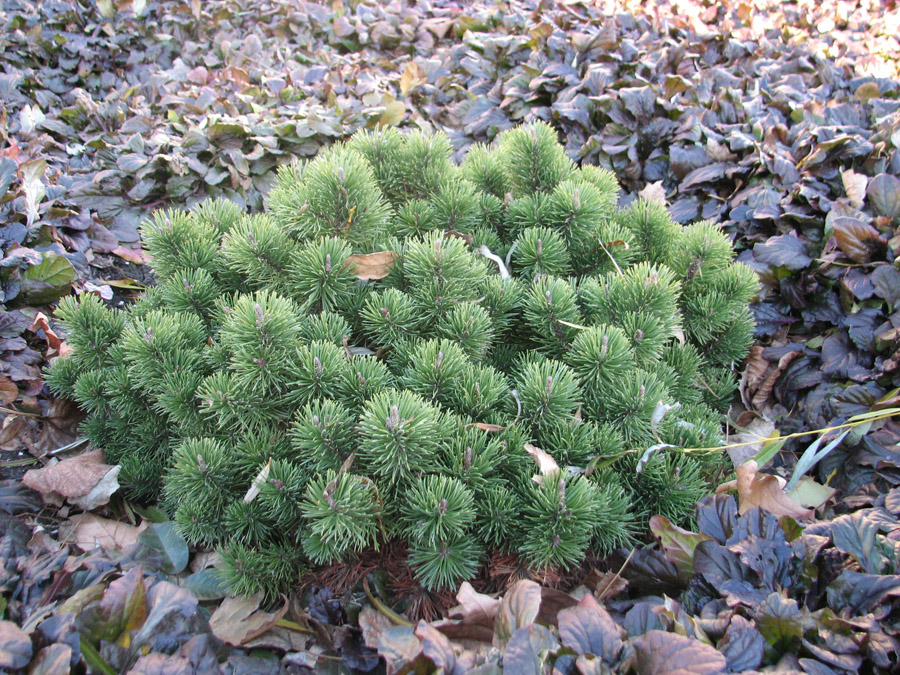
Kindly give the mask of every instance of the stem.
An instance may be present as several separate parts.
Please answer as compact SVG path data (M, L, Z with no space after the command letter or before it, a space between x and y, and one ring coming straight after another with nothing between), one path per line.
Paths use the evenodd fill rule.
M384 615L397 625L412 627L414 624L397 613L373 595L369 587L368 578L363 578L363 589L370 602Z

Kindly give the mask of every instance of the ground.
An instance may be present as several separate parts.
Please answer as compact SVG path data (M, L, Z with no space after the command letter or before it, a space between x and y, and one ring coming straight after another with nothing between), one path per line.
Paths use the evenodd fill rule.
M23 668L32 657L127 670L147 645L137 672L222 662L229 672L296 670L315 663L363 669L415 659L435 664L454 655L443 634L457 641L458 668L469 669L479 660L533 658L544 649L560 670L587 672L558 645L612 668L668 673L659 653L696 666L691 673L748 670L771 664L808 672L893 668L897 665L898 513L900 509L897 407L900 275L894 262L900 243L900 15L894 2L580 2L198 2L8 2L2 4L0 150L0 446L5 483L1 491L4 619L0 636L0 667ZM757 341L742 369L741 399L732 410L735 444L844 425L854 416L879 411L806 473L838 491L818 508L815 522L791 520L775 475L789 478L817 433L788 439L759 474L746 469L737 475L738 500L723 495L705 500L692 535L658 521L653 532L662 544L612 561L585 582L606 608L583 604L522 584L499 605L481 595L462 596L457 627L384 629L391 621L388 594L355 618L367 595L359 588L335 599L320 591L268 614L251 605L220 607L203 574L203 555L193 555L191 584L183 588L190 553L163 522L124 552L81 556L72 507L49 508L19 483L24 471L47 463L51 453L78 440L75 406L50 399L40 368L66 348L54 332L53 305L65 293L98 293L111 303L126 303L152 281L137 229L151 211L224 195L259 210L277 164L304 156L363 127L390 125L447 130L459 154L514 124L538 119L553 123L574 160L613 169L623 186L622 203L641 195L665 201L680 222L708 219L721 223L764 284L756 303ZM101 625L42 619L84 606L61 603L94 583L123 622L113 637L135 630L128 646L100 646ZM90 522L109 535L108 549L135 539L131 526L156 517L117 496ZM606 649L571 642L576 617L584 633L608 640ZM170 647L147 637L162 615L168 617ZM489 627L486 647L472 647L473 626ZM114 595L142 607L147 606L127 620ZM746 510L753 498L781 519ZM242 647L229 653L216 647L219 638ZM172 647L194 634L198 636L174 656Z

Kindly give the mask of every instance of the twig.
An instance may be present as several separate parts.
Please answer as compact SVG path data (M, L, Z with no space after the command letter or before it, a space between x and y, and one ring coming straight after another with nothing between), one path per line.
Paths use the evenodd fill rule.
M614 584L620 577L625 568L630 561L635 551L635 548L632 548L629 554L618 571L610 581L606 585L603 591L598 595L597 600L602 600L606 593Z

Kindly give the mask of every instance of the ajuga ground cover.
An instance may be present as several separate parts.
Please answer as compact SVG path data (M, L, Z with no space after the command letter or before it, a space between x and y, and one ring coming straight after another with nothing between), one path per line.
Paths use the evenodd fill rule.
M426 589L447 588L475 575L491 552L513 553L533 569L565 569L631 541L655 513L683 522L719 467L718 454L682 450L719 446L722 415L736 386L731 366L746 355L753 327L747 304L758 287L754 271L734 261L729 239L713 224L676 225L661 206L643 200L617 211L618 186L612 173L571 163L550 127L541 123L504 132L493 147L474 145L458 167L446 136L386 130L361 132L307 162L280 168L265 214L247 215L227 201L208 201L193 211L157 211L141 232L160 283L126 311L111 310L90 294L60 302L72 354L55 362L46 379L56 394L74 398L88 414L81 431L121 467L120 480L135 499L160 500L190 542L219 547L234 591L274 594L291 588L304 567L330 564L394 539L405 541L413 574Z

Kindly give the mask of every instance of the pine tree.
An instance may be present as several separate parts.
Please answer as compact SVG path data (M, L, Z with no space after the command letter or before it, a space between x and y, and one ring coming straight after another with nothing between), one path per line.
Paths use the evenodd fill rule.
M681 227L659 205L640 201L620 212L615 176L594 167L575 168L549 125L538 123L504 132L494 146L472 146L458 168L445 135L366 130L311 159L279 168L265 213L249 216L227 200L206 202L193 211L158 211L141 228L159 283L127 310L110 310L95 296L64 299L57 310L74 351L51 366L46 379L55 394L73 398L87 414L81 432L116 464L130 499L161 502L190 543L221 550L223 577L234 592L275 596L290 591L308 567L338 563L395 538L406 543L409 566L425 589L444 589L473 576L491 552L514 554L532 569L564 569L633 542L656 512L683 523L719 467L716 454L679 451L720 445L721 423L737 386L732 366L744 356L753 336L748 304L759 286L751 269L736 262L728 237L710 222ZM351 254L393 251L394 263L380 280L357 279ZM538 445L560 468L538 467L525 445Z

